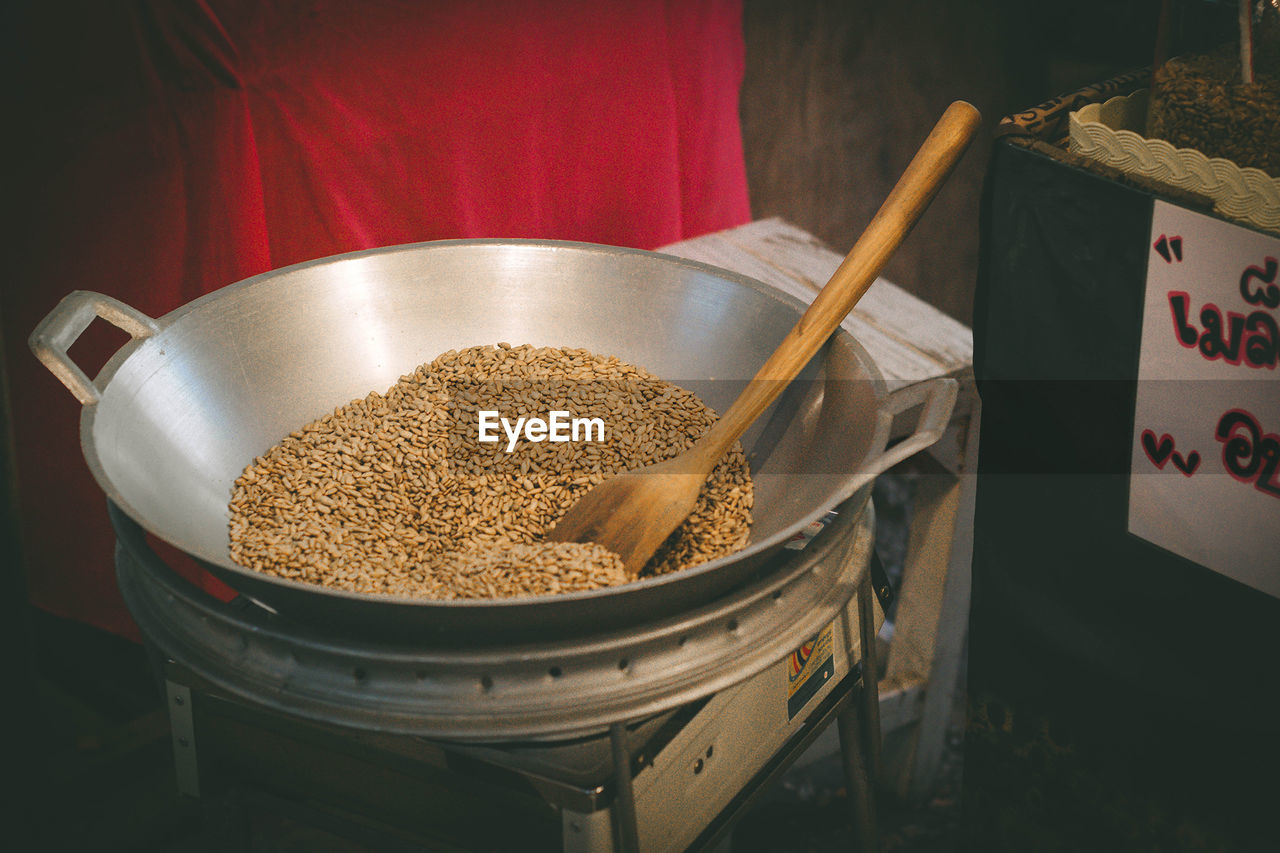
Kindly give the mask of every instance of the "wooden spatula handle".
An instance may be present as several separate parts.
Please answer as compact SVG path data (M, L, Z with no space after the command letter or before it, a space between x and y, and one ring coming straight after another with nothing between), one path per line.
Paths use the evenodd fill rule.
M981 115L972 105L959 100L950 105L928 136L883 204L824 288L739 397L697 445L712 465L765 409L823 345L878 276L892 255L904 240L960 158L978 127Z

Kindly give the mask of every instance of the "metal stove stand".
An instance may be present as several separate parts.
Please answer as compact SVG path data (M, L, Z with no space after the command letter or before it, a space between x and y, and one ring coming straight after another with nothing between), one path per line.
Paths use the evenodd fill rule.
M877 849L873 784L879 757L878 697L873 679L876 620L870 564L875 520L869 502L863 512L840 515L803 551L786 556L794 565L770 572L719 602L642 630L535 648L447 649L336 639L284 620L242 598L224 605L179 579L150 549L140 529L114 508L119 583L165 679L179 788L220 811L218 824L250 833L252 813L264 810L383 849L445 849L607 851L711 849L728 839L735 821L833 720L838 725L854 834L863 850Z

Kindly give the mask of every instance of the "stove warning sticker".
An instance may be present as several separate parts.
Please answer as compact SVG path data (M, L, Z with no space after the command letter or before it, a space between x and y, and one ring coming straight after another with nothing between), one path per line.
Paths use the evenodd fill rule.
M788 656L788 720L792 720L835 674L833 651L834 623L830 623Z

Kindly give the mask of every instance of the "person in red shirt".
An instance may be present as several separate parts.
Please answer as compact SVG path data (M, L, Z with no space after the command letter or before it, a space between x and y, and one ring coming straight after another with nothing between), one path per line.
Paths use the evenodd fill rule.
M27 335L59 299L75 288L104 292L155 318L226 284L293 263L366 248L445 238L487 237L567 239L650 249L750 219L738 108L744 61L741 0L485 0L475 3L216 0L152 0L138 4L85 4L73 15L32 2L18 11L21 134L14 230L17 264L0 301L16 450L18 510L30 600L49 612L130 636L137 634L115 588L112 541L104 500L79 454L77 401L25 349ZM91 329L73 353L91 371L122 342Z

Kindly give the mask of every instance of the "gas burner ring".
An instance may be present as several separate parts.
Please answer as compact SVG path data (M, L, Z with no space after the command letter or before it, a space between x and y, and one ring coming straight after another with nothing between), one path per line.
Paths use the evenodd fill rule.
M637 628L539 644L454 647L331 636L290 622L244 598L227 605L182 580L150 548L140 527L112 505L111 514L117 533L117 571L124 598L145 637L167 656L227 694L282 712L315 721L367 730L475 742L569 738L597 734L615 722L642 719L700 699L746 679L773 664L832 621L853 596L869 565L875 513L869 502L851 498L824 531L785 567L699 608Z

